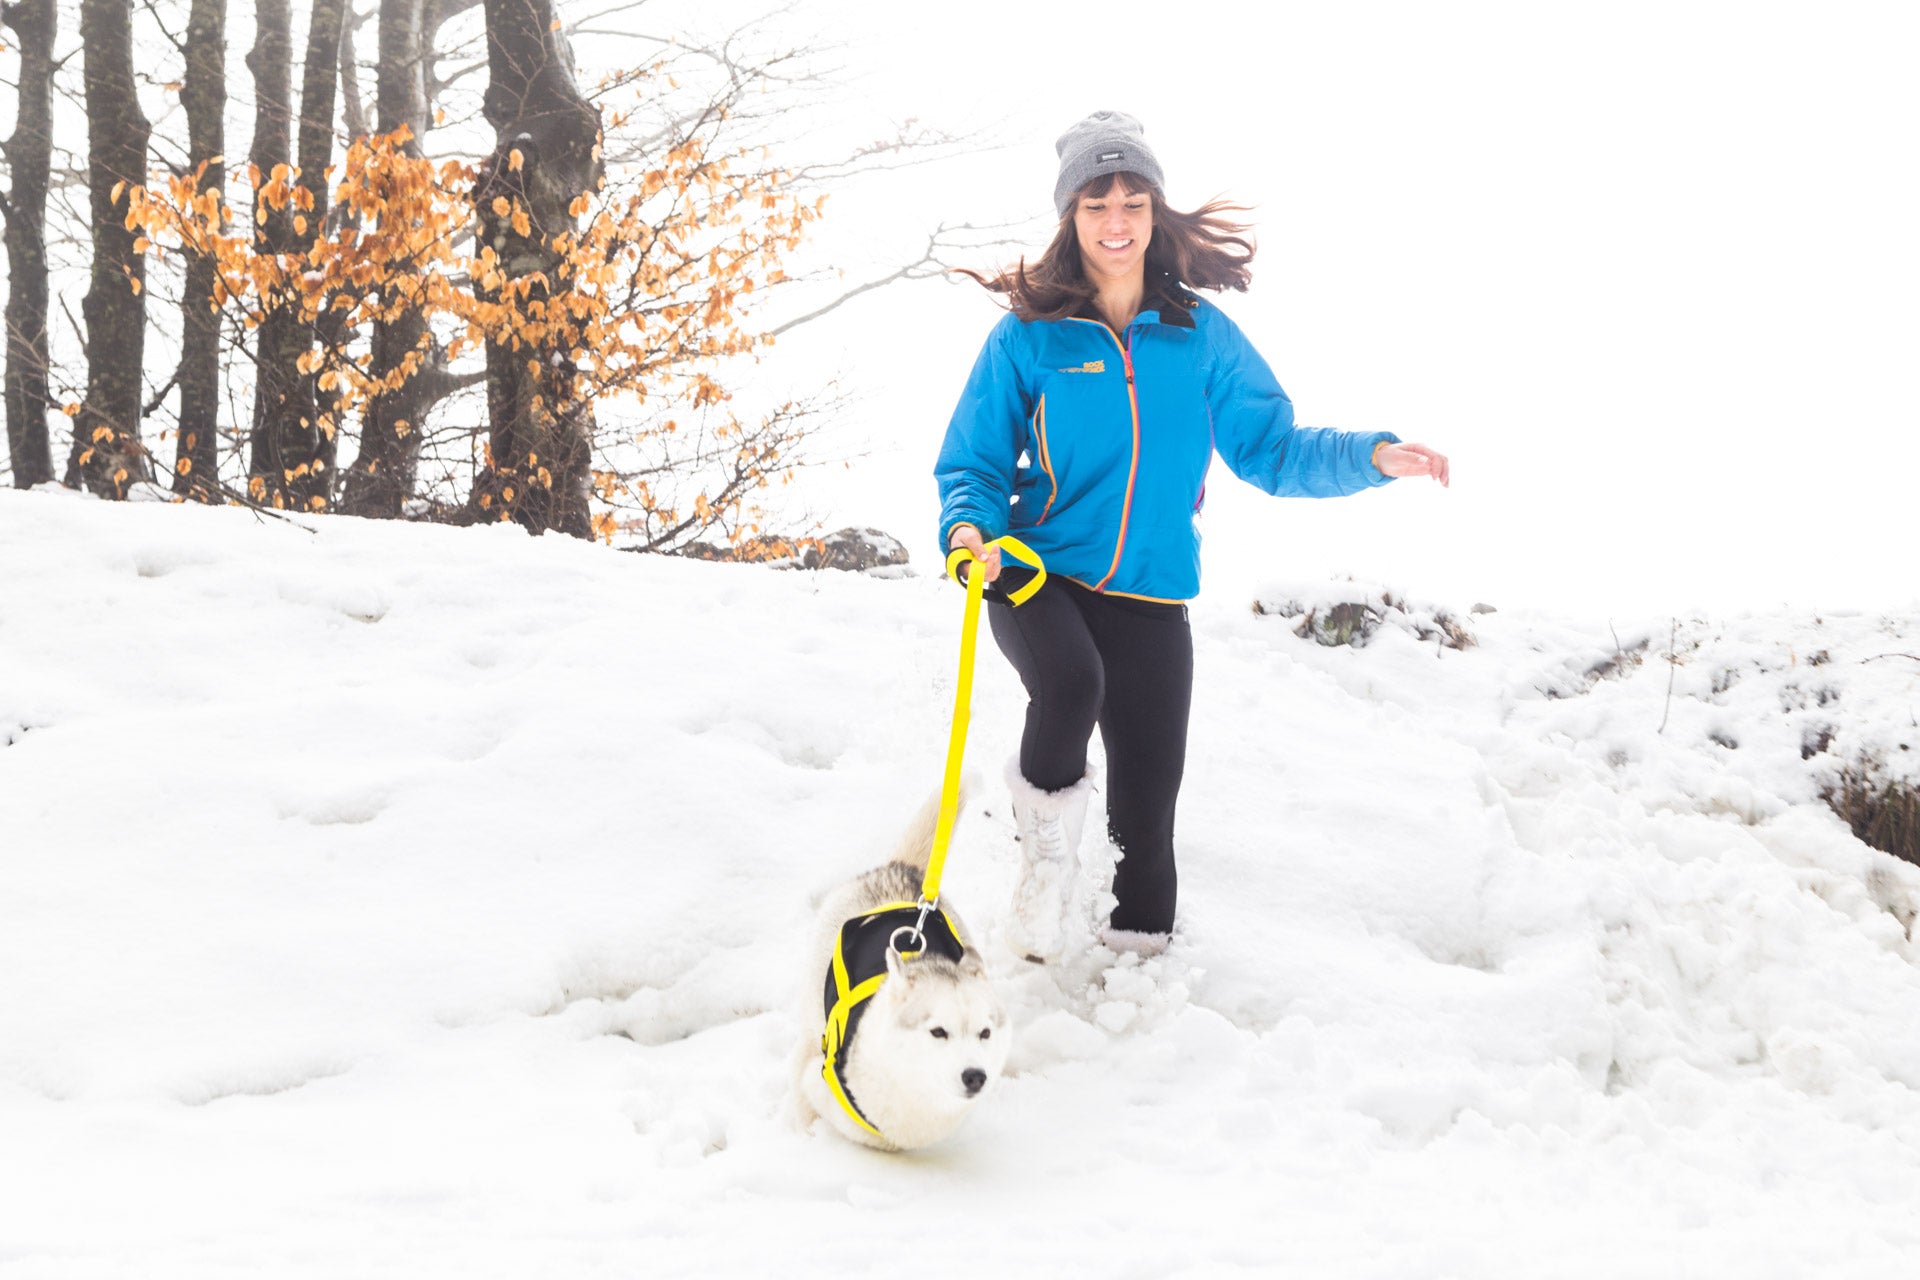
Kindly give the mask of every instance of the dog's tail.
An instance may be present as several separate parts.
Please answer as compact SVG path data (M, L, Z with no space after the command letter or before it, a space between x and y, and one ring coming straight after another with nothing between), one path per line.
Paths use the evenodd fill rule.
M924 871L930 861L941 810L941 793L935 792L921 808L902 835L890 859ZM955 805L957 811L965 806L971 778L962 776Z

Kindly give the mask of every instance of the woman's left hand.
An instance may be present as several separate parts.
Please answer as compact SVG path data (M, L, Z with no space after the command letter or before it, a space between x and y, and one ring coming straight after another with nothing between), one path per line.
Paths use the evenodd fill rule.
M1423 476L1432 476L1444 486L1450 486L1449 460L1446 456L1428 447L1418 444L1390 444L1380 447L1375 456L1375 464L1384 475L1397 478Z

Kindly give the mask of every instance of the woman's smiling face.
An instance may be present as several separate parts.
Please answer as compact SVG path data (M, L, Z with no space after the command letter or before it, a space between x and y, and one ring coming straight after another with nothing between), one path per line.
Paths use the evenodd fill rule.
M1146 189L1130 194L1117 174L1100 194L1084 194L1076 200L1074 215L1077 240L1089 278L1097 284L1104 280L1122 280L1143 274L1145 255L1152 231L1151 195Z

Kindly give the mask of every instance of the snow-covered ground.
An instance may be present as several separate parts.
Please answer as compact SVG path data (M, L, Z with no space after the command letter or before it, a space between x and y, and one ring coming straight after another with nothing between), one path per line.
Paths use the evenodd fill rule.
M1143 963L1096 951L1041 971L991 947L1014 863L1002 793L983 781L955 839L948 895L984 931L1016 1025L1010 1074L951 1142L892 1157L791 1128L782 1111L789 1049L814 1029L789 1009L810 893L876 858L940 778L961 596L930 576L889 580L644 558L520 532L291 521L44 492L0 494L0 1274L16 1277L847 1275L1466 1277L1888 1276L1920 1250L1920 951L1910 938L1920 870L1865 848L1818 800L1842 761L1870 751L1914 778L1920 625L1912 616L1559 617L1422 600L1409 583L1365 647L1325 647L1295 633L1300 610L1380 597L1373 584L1295 583L1195 604L1198 684L1181 826L1182 925L1171 955ZM984 645L969 762L991 780L1015 745L1022 697L1006 665ZM1478 644L1460 650L1423 638L1442 603Z

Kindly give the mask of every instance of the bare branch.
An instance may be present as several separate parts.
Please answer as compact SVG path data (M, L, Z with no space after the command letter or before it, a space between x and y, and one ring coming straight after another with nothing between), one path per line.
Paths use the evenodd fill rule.
M150 417L158 410L168 394L179 382L181 369L177 366L166 384L159 389L144 407L141 414L142 419Z
M488 63L482 60L467 63L449 75L441 76L437 71L429 70L429 101L437 99L442 91L457 84L471 76L486 72Z
M481 7L482 0L429 0L423 22L422 40L425 47L431 49L440 28L459 14Z
M429 407L467 388L484 382L487 375L484 367L458 372L449 371L441 364L436 363L415 376L421 380L422 399L424 404Z
M948 256L952 251L963 248L974 253L984 248L1015 243L1008 238L960 241L953 238L959 233L995 233L1012 229L1025 224L1013 223L977 227L970 223L950 225L943 223L930 235L922 256L891 273L843 292L824 305L769 329L767 335L774 337L827 315L858 296L900 281L931 278L947 274L955 269Z
M173 33L167 26L158 4L153 0L145 0L144 7L165 39L166 38L183 58L186 52L184 40Z
M68 319L80 348L83 359L89 357L88 337L83 327L75 317L68 302L67 293L63 291L60 295L62 309Z

